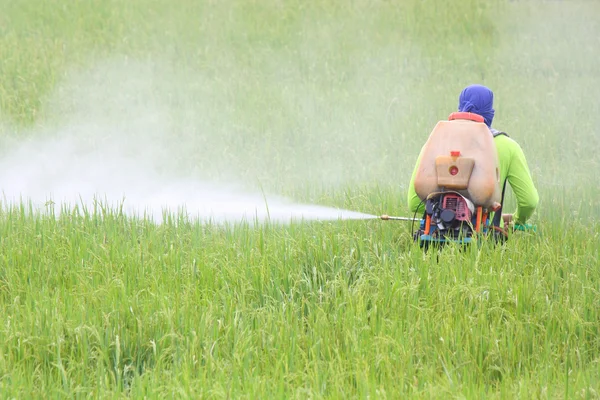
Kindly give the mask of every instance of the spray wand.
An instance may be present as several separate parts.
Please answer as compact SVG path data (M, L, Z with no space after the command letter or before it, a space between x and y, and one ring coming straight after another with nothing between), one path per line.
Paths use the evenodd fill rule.
M381 215L380 218L380 219L385 220L390 220L409 221L420 221L420 219L418 218L402 217L385 215Z

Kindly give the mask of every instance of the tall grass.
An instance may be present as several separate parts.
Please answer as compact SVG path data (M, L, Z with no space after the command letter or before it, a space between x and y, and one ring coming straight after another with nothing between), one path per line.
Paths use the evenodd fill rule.
M598 303L597 283L598 236L591 232L543 232L540 236L513 237L509 245L499 249L488 245L464 252L448 247L442 254L420 252L403 229L377 222L295 223L287 226L238 224L234 227L201 225L173 215L173 222L157 226L144 220L109 215L70 213L57 218L27 215L23 208L6 210L2 219L2 354L3 392L11 396L142 394L228 396L396 396L401 393L425 396L463 393L467 396L563 396L567 391L591 393L598 378Z
M45 134L61 135L59 128L83 102L79 94L105 87L118 93L128 69L150 71L149 97L158 98L168 117L168 144L176 168L203 179L235 179L301 200L374 213L405 214L405 190L418 150L434 123L455 109L457 92L467 83L482 82L496 90L497 127L505 129L524 147L543 201L535 220L539 233L515 233L507 244L423 253L413 242L407 225L369 221L206 224L167 211L162 225L140 217L126 217L117 209L51 206L43 214L27 204L3 204L0 214L0 392L4 398L53 397L174 397L321 398L372 397L598 398L600 306L599 237L600 195L593 179L598 166L598 73L591 60L598 51L598 6L593 2L500 1L306 2L253 1L207 2L153 0L65 2L0 0L0 110L3 116L3 140L36 140ZM94 85L86 80L89 69L96 71Z

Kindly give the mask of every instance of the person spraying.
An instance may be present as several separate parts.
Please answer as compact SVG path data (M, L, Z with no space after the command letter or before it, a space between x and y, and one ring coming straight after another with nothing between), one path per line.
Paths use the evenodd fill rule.
M459 95L458 113L451 114L448 121L440 121L423 147L412 175L408 191L408 205L412 212L425 214L420 237L427 240L451 233L456 237L470 236L469 229L477 231L488 229L502 231L501 227L516 226L524 226L537 207L539 199L524 153L520 145L505 133L491 127L495 112L493 105L493 92L483 85L469 85ZM512 188L517 204L515 212L502 214L502 206L507 183Z

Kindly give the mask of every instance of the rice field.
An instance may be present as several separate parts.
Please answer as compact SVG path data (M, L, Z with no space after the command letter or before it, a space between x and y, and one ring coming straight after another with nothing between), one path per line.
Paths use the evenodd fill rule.
M89 0L0 0L0 185L4 194L0 207L0 398L600 398L600 193L595 178L600 170L600 75L596 60L600 50L600 3L583 0L480 1L476 0L331 1ZM504 245L423 253L412 241L410 223L373 220L260 221L247 218L223 223L199 221L176 209L165 209L162 223L97 201L90 206L48 200L39 210L26 198L14 201L20 190L41 196L54 190L88 191L99 175L109 185L125 176L124 186L167 187L169 179L225 184L306 204L316 204L372 214L408 215L406 190L418 152L435 123L456 109L459 91L471 82L488 85L496 94L494 127L508 132L523 147L542 201L532 221L538 232L515 232ZM515 207L509 192L507 210Z

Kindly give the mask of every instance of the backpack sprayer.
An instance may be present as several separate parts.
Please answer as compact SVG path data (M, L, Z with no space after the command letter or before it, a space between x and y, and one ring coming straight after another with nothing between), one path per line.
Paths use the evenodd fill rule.
M415 173L414 188L417 195L421 200L420 208L424 205L424 213L421 219L383 215L379 218L384 220L419 221L419 227L413 237L424 248L432 244L443 244L449 242L468 244L478 237L491 235L498 241L504 241L509 234L501 227L502 208L501 203L504 197L505 181L501 191L498 156L493 137L504 133L495 131L491 133L480 115L463 112L450 114L448 121L439 121L430 135L421 152ZM515 225L514 230L527 230L526 225Z

